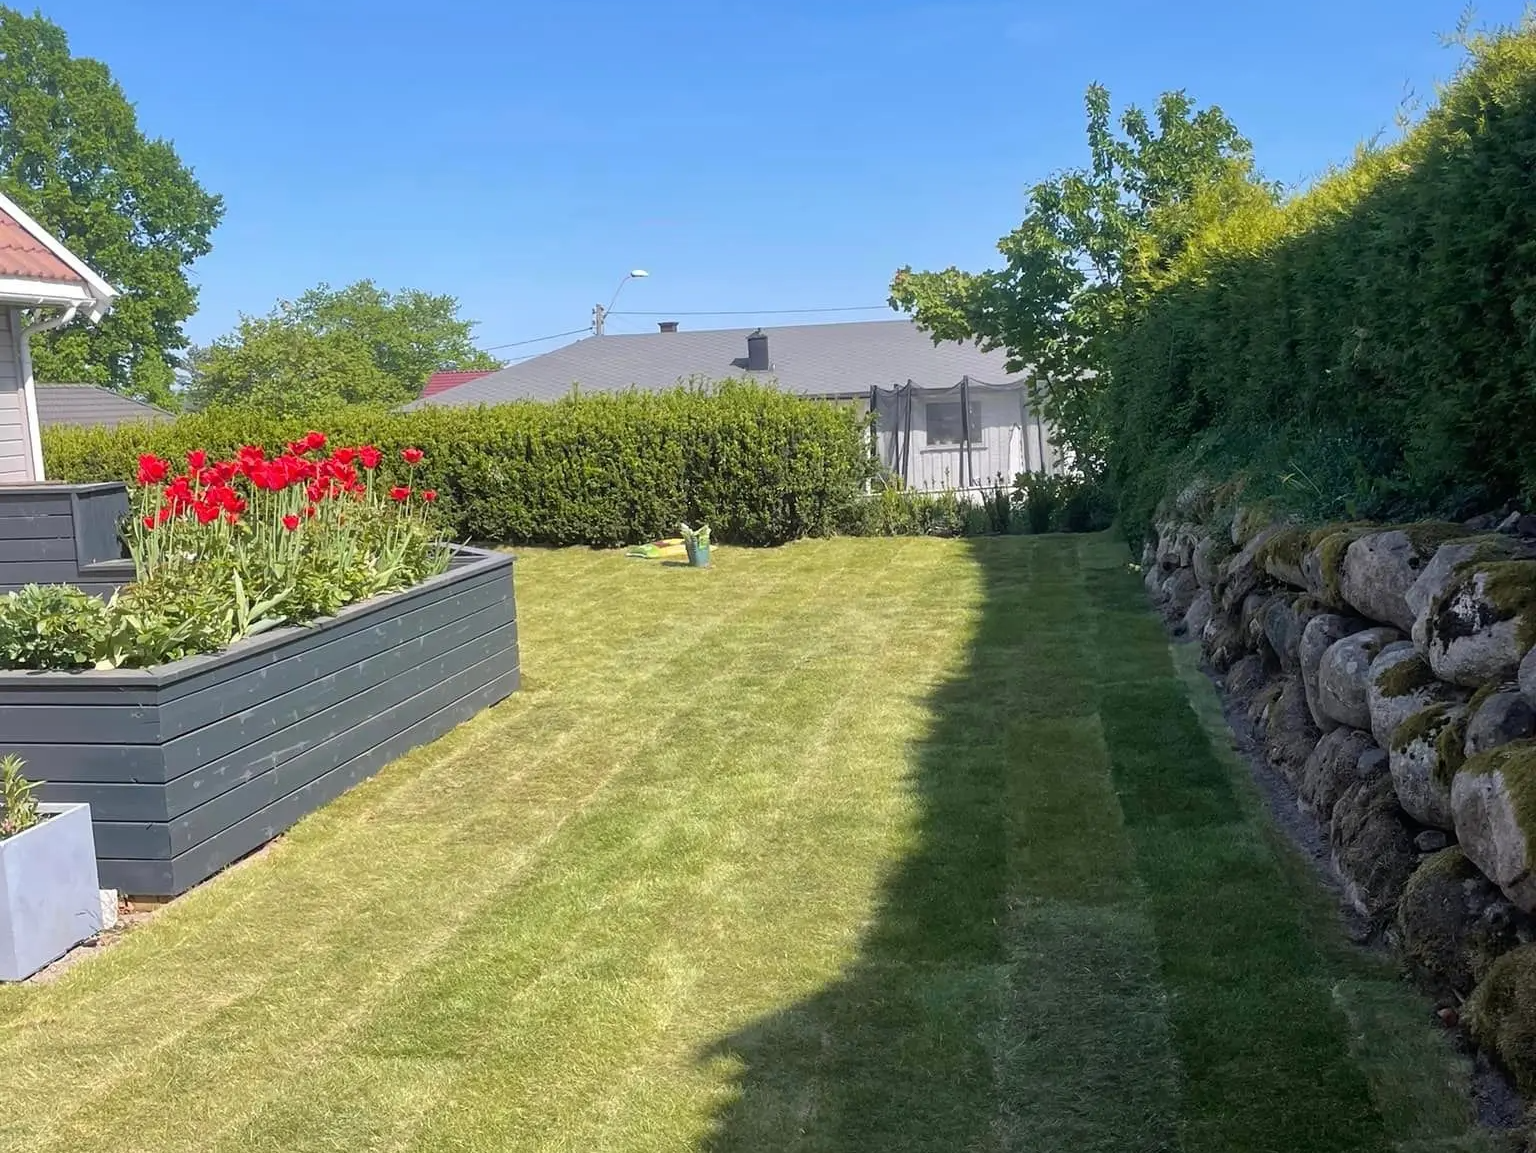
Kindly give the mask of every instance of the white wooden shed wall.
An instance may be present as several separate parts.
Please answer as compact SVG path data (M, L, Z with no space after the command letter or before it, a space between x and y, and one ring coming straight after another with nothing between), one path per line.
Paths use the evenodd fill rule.
M31 429L36 419L27 391L28 365L24 347L23 322L20 310L13 308L0 308L0 483L35 481L39 478L33 457Z

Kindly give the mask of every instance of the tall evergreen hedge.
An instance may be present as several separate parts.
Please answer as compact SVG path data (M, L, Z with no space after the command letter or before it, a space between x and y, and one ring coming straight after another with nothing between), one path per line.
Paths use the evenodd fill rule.
M518 403L476 408L438 407L406 413L350 409L300 422L242 410L211 411L156 425L129 425L114 430L57 428L44 431L44 463L51 478L79 482L129 479L144 451L179 460L194 447L222 456L249 442L276 448L315 427L340 444L375 443L403 480L399 449L413 445L426 451L426 460L410 479L440 492L439 505L456 537L513 544L623 544L675 534L680 521L708 522L717 539L744 544L769 544L833 532L849 519L871 469L868 439L858 413L844 406L796 397L769 388L732 382L709 389L682 388L662 393L577 396L550 403Z
M1113 468L1128 528L1145 522L1160 496L1190 475L1245 473L1253 487L1289 496L1319 514L1384 516L1455 512L1515 497L1536 498L1536 31L1521 30L1473 40L1469 60L1421 122L1393 146L1362 150L1354 162L1279 207L1256 206L1223 218L1174 259L1115 343L1108 403Z

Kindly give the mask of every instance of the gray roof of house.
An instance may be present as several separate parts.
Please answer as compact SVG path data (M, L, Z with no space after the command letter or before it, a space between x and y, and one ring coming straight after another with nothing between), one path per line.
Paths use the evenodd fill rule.
M73 426L98 426L113 428L121 424L171 419L171 414L153 406L129 398L99 386L81 383L38 383L35 388L39 424L43 427L66 425Z
M810 396L862 396L875 386L888 387L913 382L922 387L950 387L968 375L972 381L999 384L1022 380L1024 375L1008 373L1002 351L984 352L971 343L949 342L937 345L908 319L782 326L761 329L768 338L769 372L746 372L748 328L594 336L421 399L408 406L490 404L523 399L549 400L568 395L576 385L585 393L619 391L632 387L645 391L663 390L694 377L712 380L749 377L772 381L787 391Z

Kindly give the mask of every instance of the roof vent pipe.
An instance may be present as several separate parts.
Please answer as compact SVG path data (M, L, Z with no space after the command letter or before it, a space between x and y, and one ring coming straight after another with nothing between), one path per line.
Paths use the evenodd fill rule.
M677 333L679 324L677 320L660 321L658 325L660 333Z
M750 334L747 338L747 371L767 371L771 368L768 349L768 338L760 328Z

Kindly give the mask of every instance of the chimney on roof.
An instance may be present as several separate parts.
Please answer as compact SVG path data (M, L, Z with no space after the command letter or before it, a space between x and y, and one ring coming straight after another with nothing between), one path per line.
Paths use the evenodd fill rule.
M768 349L768 338L760 328L750 334L747 338L747 371L767 371L771 368Z
M675 320L661 321L658 326L661 333L673 333L678 332L679 322Z

